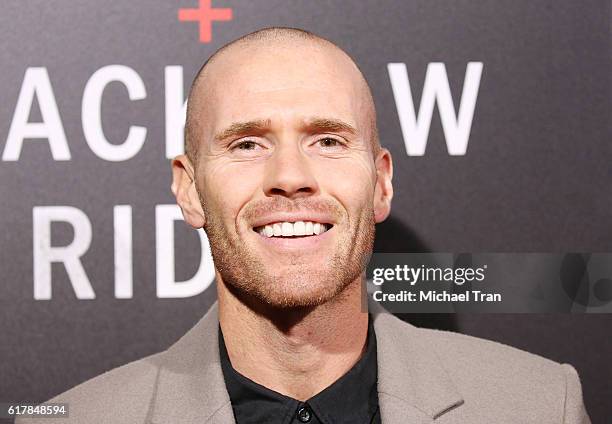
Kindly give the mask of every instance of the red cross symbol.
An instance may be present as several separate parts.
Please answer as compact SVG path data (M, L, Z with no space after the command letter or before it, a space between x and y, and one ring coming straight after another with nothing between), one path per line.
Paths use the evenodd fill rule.
M195 21L199 22L199 32L200 42L207 43L211 41L212 37L212 21L230 21L232 18L232 8L211 8L211 0L199 0L199 9L179 9L178 14L179 21Z

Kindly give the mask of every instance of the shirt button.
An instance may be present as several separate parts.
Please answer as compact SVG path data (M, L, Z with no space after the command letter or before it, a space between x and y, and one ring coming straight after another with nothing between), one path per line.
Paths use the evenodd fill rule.
M303 405L305 406L300 407L297 412L297 417L299 421L303 423L307 423L311 421L312 415L312 413L308 405Z

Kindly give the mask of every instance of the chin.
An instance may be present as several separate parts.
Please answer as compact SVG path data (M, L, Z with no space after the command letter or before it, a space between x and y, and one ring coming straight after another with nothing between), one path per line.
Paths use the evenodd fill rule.
M343 279L338 275L313 271L303 272L287 273L281 276L271 276L263 281L251 281L252 287L241 287L250 295L263 304L280 309L316 307L333 299L342 292L351 282Z

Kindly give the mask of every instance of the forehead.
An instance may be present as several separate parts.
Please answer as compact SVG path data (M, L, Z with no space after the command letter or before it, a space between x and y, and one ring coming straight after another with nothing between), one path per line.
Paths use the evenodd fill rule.
M207 130L212 132L235 121L262 119L270 119L275 123L307 120L313 116L340 119L359 129L366 124L366 101L363 91L361 76L356 67L344 53L330 46L299 42L293 44L237 47L221 54L210 66L203 89L206 99L201 118Z

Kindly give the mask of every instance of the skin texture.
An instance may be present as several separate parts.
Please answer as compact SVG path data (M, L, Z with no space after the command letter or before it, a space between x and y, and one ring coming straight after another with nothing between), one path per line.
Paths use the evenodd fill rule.
M352 367L363 351L367 332L367 314L361 309L364 270L372 250L375 224L389 216L392 194L392 164L390 152L377 146L374 105L366 81L348 55L325 39L285 36L264 37L235 43L216 55L196 80L189 99L188 122L191 150L173 160L173 191L188 223L195 228L204 228L209 238L216 271L220 321L232 365L243 375L271 389L304 401L330 385ZM312 214L334 225L315 246L297 247L288 239L285 246L271 243L252 229L272 214Z

